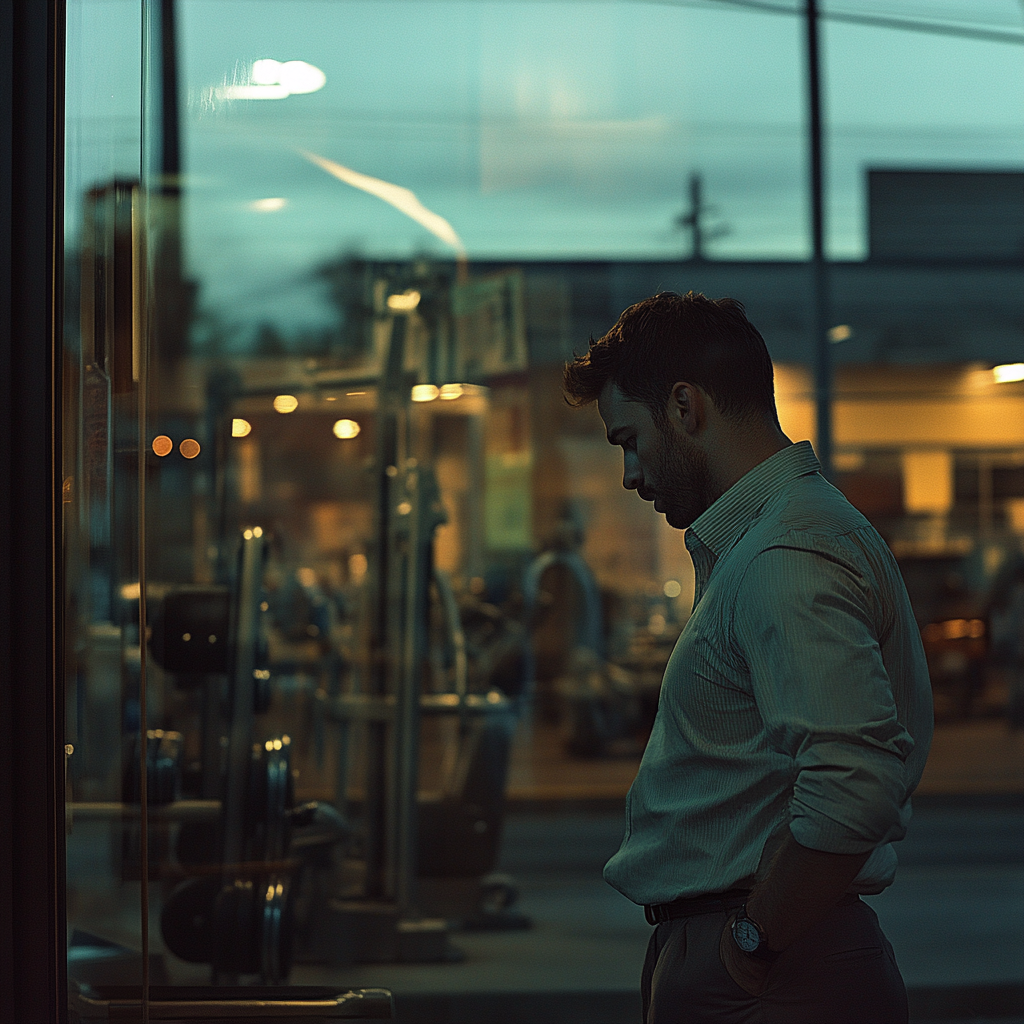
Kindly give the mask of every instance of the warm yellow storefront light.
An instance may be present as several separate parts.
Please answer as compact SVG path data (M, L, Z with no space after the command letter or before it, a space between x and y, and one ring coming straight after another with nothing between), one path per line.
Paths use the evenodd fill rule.
M411 392L411 400L414 402L428 402L437 399L440 393L440 389L436 386L432 384L420 384L413 386Z
M443 400L453 400L461 397L464 391L463 385L457 384L446 384L441 386L439 390L439 397Z
M420 292L413 290L408 290L403 293L389 295L387 299L387 305L389 309L399 312L410 312L416 309L420 301L421 297Z
M276 396L273 401L273 408L278 412L284 414L294 412L298 406L298 399L294 396L285 394Z
M992 372L992 376L995 383L1003 383L1014 382L1024 380L1024 362L1003 364L993 367Z
M333 435L340 439L348 439L355 438L360 432L361 428L359 423L350 419L340 419L333 424Z
M232 418L231 433L233 437L245 437L250 433L252 428L250 422L242 418Z

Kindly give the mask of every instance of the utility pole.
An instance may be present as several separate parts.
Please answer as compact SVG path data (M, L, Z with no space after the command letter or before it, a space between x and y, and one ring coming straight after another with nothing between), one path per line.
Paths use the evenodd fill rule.
M694 172L690 175L689 182L690 211L679 216L677 222L680 226L690 229L692 236L692 245L691 258L695 263L704 260L703 245L704 247L703 218L706 211L702 200L702 179L699 173Z
M729 227L724 224L718 224L708 229L707 224L707 216L716 212L716 208L705 204L703 197L703 182L700 172L692 172L689 177L688 189L690 201L689 211L682 214L676 218L675 224L690 231L692 235L692 246L690 258L692 262L702 262L706 259L705 252L705 244L729 233Z
M815 357L816 451L824 476L832 478L833 425L832 420L833 378L832 354L827 333L829 295L827 269L824 251L824 172L823 168L821 78L818 7L817 0L806 0L806 30L808 109L808 140L809 144L812 247L811 275L812 293L811 323Z

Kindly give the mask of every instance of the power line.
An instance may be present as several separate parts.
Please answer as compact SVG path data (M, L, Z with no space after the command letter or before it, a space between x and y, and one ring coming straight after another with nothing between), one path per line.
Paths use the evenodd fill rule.
M833 11L819 13L819 20L938 35L982 41L1024 45L1024 32L1005 31L915 19ZM763 13L793 16L803 16L803 7L783 4L769 0L631 0L629 2L709 10L718 7L729 7ZM604 2L620 2L620 0L604 0Z

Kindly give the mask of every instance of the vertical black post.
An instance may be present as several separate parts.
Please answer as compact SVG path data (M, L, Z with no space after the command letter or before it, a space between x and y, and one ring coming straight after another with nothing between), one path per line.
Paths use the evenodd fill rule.
M161 185L164 195L177 195L180 187L179 178L181 171L176 22L175 0L160 0L160 62L161 76L160 89L161 135L160 171L162 179Z
M58 547L62 486L60 466L60 362L65 4L60 0L46 3L0 0L0 908L0 1018L16 1022L67 1020L64 830L64 696L61 676Z
M811 275L812 279L811 329L814 342L816 423L816 452L825 476L831 478L833 441L832 414L833 384L832 355L827 335L829 297L827 268L824 251L824 180L822 134L821 72L817 0L806 0L807 74L808 98L808 141L809 145L812 245Z
M194 289L184 280L182 272L182 153L180 116L176 0L149 0L147 8L156 11L155 28L158 35L154 49L157 64L154 85L159 94L152 101L159 118L158 153L154 154L157 182L154 191L159 198L159 216L153 273L152 320L154 359L152 369L157 374L162 367L175 365L186 354L188 325L191 315ZM157 416L161 410L155 407L154 412Z

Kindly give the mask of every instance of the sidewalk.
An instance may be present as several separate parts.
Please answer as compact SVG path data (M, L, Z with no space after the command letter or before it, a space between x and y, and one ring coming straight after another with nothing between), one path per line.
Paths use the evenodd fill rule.
M486 1020L491 1024L637 1024L641 1018L637 983L650 930L641 911L601 881L600 867L621 840L624 799L639 762L639 755L591 761L566 758L557 729L542 726L518 737L513 754L502 868L515 876L522 890L521 909L534 920L532 931L459 934L453 940L466 956L462 963L441 965L368 965L344 970L298 967L294 982L386 986L394 991L399 1024L453 1024ZM871 901L895 949L908 988L914 1022L973 1020L1024 1024L1024 734L1011 734L999 718L938 725L907 841L900 845L901 867L896 885Z
M453 941L466 955L463 963L443 965L369 965L342 970L298 967L292 980L308 984L384 985L395 993L399 1024L486 1021L522 1024L637 1024L640 1018L637 984L650 930L641 911L601 881L600 866L621 839L621 813L579 813L554 815L516 814L507 821L504 868L514 874L522 887L522 909L534 919L532 931L457 935ZM922 809L902 852L903 863L896 885L871 901L895 949L910 993L913 1021L994 1018L1004 1024L1024 1018L1024 810L938 806Z

